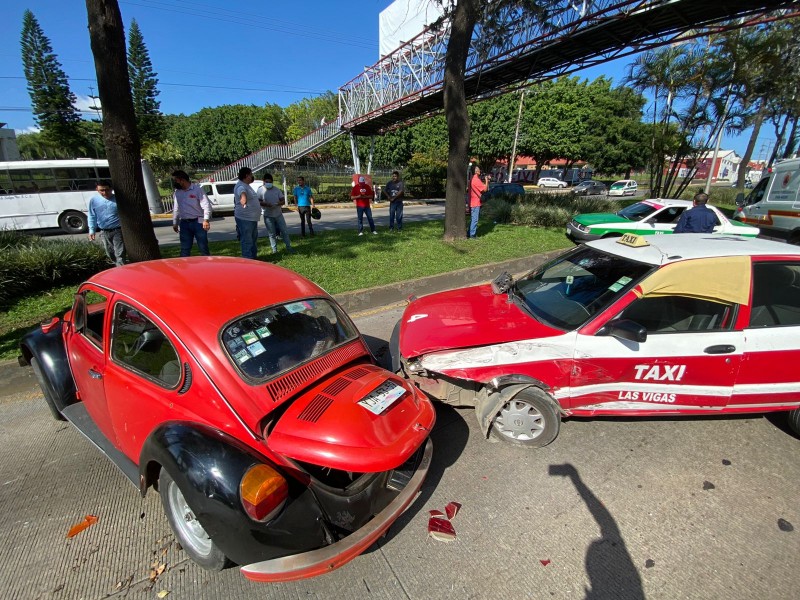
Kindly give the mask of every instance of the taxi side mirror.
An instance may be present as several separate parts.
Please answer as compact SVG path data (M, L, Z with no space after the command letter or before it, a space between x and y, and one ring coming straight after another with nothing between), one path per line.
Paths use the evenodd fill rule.
M629 319L617 319L607 324L597 331L597 335L608 335L620 339L624 339L640 343L644 343L647 338L647 331L645 327Z
M735 200L735 205L740 207L745 205L745 196L743 192L740 192L736 195Z

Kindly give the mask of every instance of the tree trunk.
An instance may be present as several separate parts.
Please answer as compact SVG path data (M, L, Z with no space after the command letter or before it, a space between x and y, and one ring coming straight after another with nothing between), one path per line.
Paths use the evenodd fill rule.
M782 125L779 125L780 121L779 118L775 123L775 129L777 136L776 143L768 164L768 168L771 168L777 159L784 138L790 117L788 114L784 117Z
M763 101L755 116L753 124L753 129L740 165L737 181L737 188L743 188L746 179L748 174L747 167L753 154L755 147L766 112L766 106Z
M794 153L797 143L798 116L795 116L793 122L791 132L787 138L787 143L782 158L785 159L791 158Z
M449 149L447 170L445 223L444 240L466 239L465 203L467 188L467 177L469 158L470 127L468 115L464 83L466 64L471 39L478 18L480 4L479 0L458 0L451 19L451 30L446 52L443 98L449 138Z
M127 58L124 29L117 0L86 0L91 46L94 57L100 99L103 112L103 137L113 182L127 255L134 262L161 258L149 211L141 167L140 146L128 73Z

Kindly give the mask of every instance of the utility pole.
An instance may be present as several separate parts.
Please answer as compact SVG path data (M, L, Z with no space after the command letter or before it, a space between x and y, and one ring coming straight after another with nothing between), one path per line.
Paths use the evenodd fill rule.
M517 119L516 123L514 139L511 155L509 163L509 168L507 176L507 182L510 183L512 179L518 139L525 92L525 89L521 93Z

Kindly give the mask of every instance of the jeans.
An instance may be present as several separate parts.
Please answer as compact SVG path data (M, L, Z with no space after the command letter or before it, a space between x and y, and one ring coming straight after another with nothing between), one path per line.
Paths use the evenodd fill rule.
M235 219L240 238L241 253L244 258L256 259L257 255L258 221L249 221L237 217Z
M476 237L478 223L480 212L480 205L475 207L471 207L470 212L471 221L470 222L469 233L468 237L472 238Z
M301 234L304 238L306 234L305 232L306 222L307 222L310 235L314 235L312 223L311 210L311 206L299 206L298 209L298 213L300 217L301 230Z
M375 231L375 227L370 207L357 207L358 230L361 234L363 231L363 216L366 215L371 231L373 232Z
M189 219L185 220L181 220L179 224L180 254L181 257L187 257L191 255L191 250L194 238L196 239L200 254L204 256L209 256L210 254L208 243L207 233L202 224L195 219Z
M106 253L109 258L114 261L116 266L122 266L127 262L122 233L121 228L111 230L101 231L103 244Z
M292 250L288 232L284 217L282 214L275 217L264 216L264 222L267 231L272 252L277 252L277 235L279 232L287 250L291 251Z
M389 209L389 229L392 230L395 228L395 220L396 222L398 231L402 231L403 215L403 204L402 200L390 202Z

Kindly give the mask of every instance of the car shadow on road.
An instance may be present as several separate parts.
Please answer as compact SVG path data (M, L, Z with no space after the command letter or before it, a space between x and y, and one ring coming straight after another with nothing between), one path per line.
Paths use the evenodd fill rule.
M610 512L602 502L582 480L577 470L571 463L549 465L549 474L570 479L599 527L600 537L592 541L586 552L585 565L591 588L586 589L586 600L621 598L636 600L645 598L641 577L628 551L618 525Z

